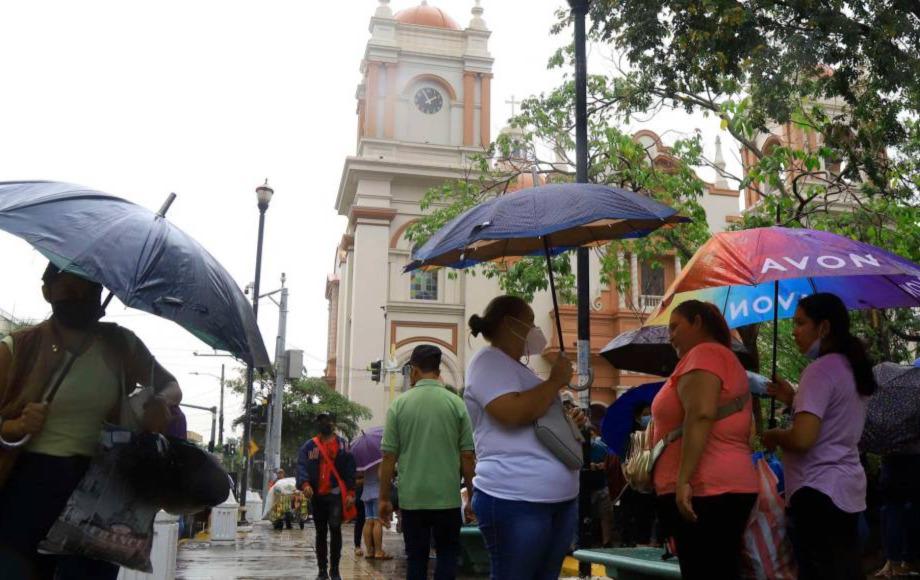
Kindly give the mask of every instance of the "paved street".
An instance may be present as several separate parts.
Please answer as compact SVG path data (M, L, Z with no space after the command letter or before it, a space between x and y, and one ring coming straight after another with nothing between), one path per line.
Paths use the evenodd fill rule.
M296 527L292 530L274 531L268 522L258 522L250 533L239 532L236 545L214 546L205 541L187 541L180 545L177 560L177 580L188 580L307 579L312 580L317 573L314 545L314 532L311 523L302 531ZM384 545L387 551L394 556L393 560L383 562L373 561L355 557L353 549L353 528L348 524L343 531L345 546L341 567L342 579L360 579L391 580L405 577L406 563L401 537L393 531L385 531ZM460 575L457 580L471 580L485 576ZM575 566L574 560L568 560L567 569ZM433 573L434 560L430 569Z
M308 523L306 528L302 531L296 527L292 530L274 531L268 522L259 522L250 533L239 533L236 545L218 546L205 542L191 541L183 543L179 549L177 567L177 578L184 580L237 580L263 578L282 579L313 579L317 572L312 524ZM391 579L404 577L406 564L401 537L393 531L385 532L385 549L394 556L393 560L381 562L355 558L352 544L353 528L347 524L343 531L345 546L341 567L341 574L344 579ZM463 580L471 580L475 576L463 576Z

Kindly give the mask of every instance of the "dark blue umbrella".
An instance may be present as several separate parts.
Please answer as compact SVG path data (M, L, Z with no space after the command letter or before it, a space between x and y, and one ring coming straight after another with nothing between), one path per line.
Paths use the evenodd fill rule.
M256 367L268 367L270 362L250 304L229 273L197 242L162 216L121 198L75 185L56 182L0 182L0 228L27 241L58 267L102 284L126 305L172 320L215 349L226 350Z
M480 263L513 256L541 255L545 252L544 239L549 237L550 253L556 254L578 247L598 245L617 239L642 237L665 225L689 221L671 208L641 194L605 185L577 183L547 185L525 189L496 197L468 210L442 227L420 248L413 253L413 261L406 270L429 266L464 268Z
M690 221L671 208L641 194L610 186L582 183L547 185L525 189L496 197L468 210L442 227L420 248L413 252L413 260L404 270L441 266L462 269L479 263L507 258L542 254L546 256L560 350L565 351L551 261L551 256L579 247L600 245L615 239L642 237L663 226Z
M625 459L627 440L635 425L635 411L642 406L650 406L654 398L663 385L665 381L648 383L631 388L615 400L607 410L601 425L601 437L608 447L610 453L618 456L621 460Z

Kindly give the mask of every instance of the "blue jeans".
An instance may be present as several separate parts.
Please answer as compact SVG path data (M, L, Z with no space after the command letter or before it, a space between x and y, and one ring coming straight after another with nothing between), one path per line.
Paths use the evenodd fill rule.
M367 520L379 519L378 508L378 498L367 500L363 500L364 507L365 511L365 516Z
M540 503L499 499L476 489L473 499L473 505L486 546L490 554L492 580L542 580L557 579L565 557L569 552L575 538L577 525L577 499L556 503Z

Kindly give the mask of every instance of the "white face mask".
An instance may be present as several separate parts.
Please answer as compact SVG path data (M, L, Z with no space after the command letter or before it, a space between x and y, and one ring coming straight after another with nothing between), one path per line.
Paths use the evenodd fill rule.
M812 360L816 360L820 356L821 344L821 339L822 338L818 337L804 354L808 358Z
M528 331L527 335L524 337L512 330L512 332L515 336L524 340L524 356L529 357L535 355L541 355L547 346L548 341L540 327L536 326L531 326ZM516 321L522 324L527 324L517 318L511 317Z

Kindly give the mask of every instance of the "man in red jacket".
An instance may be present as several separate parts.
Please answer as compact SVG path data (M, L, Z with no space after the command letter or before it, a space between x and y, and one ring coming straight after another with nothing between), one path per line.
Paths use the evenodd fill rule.
M303 491L305 497L310 500L316 532L316 553L319 570L318 580L341 580L339 568L342 546L342 536L343 508L354 506L356 473L355 462L345 439L334 434L335 420L331 414L324 412L317 416L319 434L305 443L299 451L296 478L297 487ZM331 530L331 562L327 542L327 534Z

